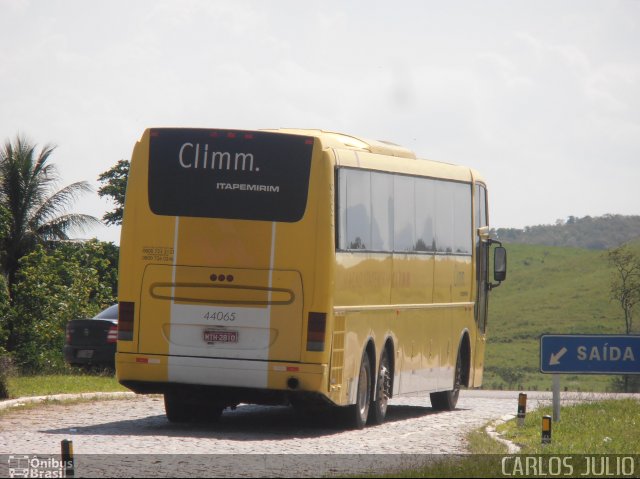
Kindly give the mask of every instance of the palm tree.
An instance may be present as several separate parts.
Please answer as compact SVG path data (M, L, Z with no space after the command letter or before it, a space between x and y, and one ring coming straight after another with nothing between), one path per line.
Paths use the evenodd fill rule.
M14 284L20 258L30 252L37 244L49 241L69 239L69 232L100 224L98 219L89 215L68 213L70 207L79 195L92 191L91 187L86 181L75 182L55 192L55 188L58 178L55 166L48 161L56 146L46 145L37 153L37 146L18 134L14 142L6 141L4 146L0 151L0 204L7 219L0 262L0 266L8 281L10 287Z

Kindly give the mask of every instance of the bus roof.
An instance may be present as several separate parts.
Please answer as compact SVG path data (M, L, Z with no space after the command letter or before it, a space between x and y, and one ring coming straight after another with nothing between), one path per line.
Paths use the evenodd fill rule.
M316 137L321 141L323 148L332 148L338 150L347 150L367 152L379 155L418 160L415 164L410 166L406 163L398 166L398 171L404 170L408 166L412 172L425 174L427 169L438 170L437 176L441 175L455 179L465 181L478 181L484 183L483 179L479 173L472 168L439 161L424 159L418 159L415 153L407 148L387 141L371 140L340 133L316 129L296 129L282 128L284 129L265 130L276 132ZM343 160L347 159L349 155L341 155ZM341 161L341 164L350 163L347 161Z
M297 134L316 137L320 139L324 148L330 148L351 149L367 151L373 153L405 158L417 159L415 153L411 150L402 146L386 141L370 140L336 132L332 132L318 129L286 129L266 130L271 131L292 134Z

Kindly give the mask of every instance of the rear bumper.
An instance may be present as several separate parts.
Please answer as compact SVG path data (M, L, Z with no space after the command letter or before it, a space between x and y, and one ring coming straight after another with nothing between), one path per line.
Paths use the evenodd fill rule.
M97 346L83 345L85 346L64 345L64 358L67 363L73 365L103 365L112 367L114 366L116 351L116 343Z
M326 395L328 387L328 364L287 363L283 362L175 356L148 355L136 353L116 353L116 369L119 382L134 391L142 393L163 393L181 384L208 387L238 388L252 390L263 390L293 392L311 392ZM297 379L297 387L291 388L292 383L291 378Z

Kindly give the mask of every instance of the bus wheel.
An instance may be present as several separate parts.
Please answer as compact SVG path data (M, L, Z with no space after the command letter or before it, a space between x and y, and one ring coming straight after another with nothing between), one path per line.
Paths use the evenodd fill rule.
M194 406L191 413L192 417L192 421L201 423L206 424L211 424L219 422L221 415L225 407L214 403L206 402L200 402Z
M388 401L391 395L391 374L387 349L385 348L382 353L377 377L376 396L375 400L371 402L371 407L369 415L369 423L374 424L383 424L386 414L388 405Z
M349 407L350 415L350 422L352 422L352 426L357 429L362 429L365 425L368 417L371 397L371 386L372 382L370 361L367 352L365 351L362 358L358 379L356 405Z
M174 423L181 423L190 422L192 418L191 408L189 406L180 396L174 393L164 393L164 402L166 415L169 422Z
M458 399L461 386L462 370L462 364L461 351L459 351L456 362L454 382L453 388L452 390L435 393L430 394L431 403L434 410L454 410L457 404Z

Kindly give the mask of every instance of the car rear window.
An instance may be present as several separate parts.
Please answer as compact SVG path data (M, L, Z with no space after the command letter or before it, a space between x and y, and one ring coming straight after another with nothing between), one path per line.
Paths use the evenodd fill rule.
M117 320L118 318L118 305L116 304L111 306L104 310L94 317L94 319L109 320Z

